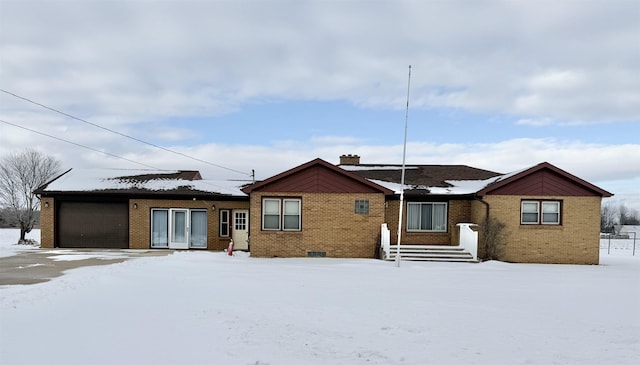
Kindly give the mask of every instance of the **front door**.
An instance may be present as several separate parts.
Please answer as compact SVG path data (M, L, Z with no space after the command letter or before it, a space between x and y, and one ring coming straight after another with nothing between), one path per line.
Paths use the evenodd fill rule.
M171 209L170 212L171 218L170 216L169 249L189 249L189 209Z
M248 223L249 214L248 210L233 210L233 222L232 237L234 244L234 249L239 250L249 250L249 230Z

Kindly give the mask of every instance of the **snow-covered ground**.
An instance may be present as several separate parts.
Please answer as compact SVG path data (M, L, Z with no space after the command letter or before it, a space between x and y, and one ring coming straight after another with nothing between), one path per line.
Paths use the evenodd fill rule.
M430 364L636 364L640 350L640 255L605 255L598 266L508 264L497 262L473 264L403 262L399 269L392 263L375 260L315 258L301 259L260 259L243 256L229 257L221 253L197 251L179 252L169 256L133 259L117 264L76 269L45 284L0 287L0 364Z
M38 249L40 246L30 245L18 245L17 243L20 237L20 229L0 229L0 257L12 256L13 255L20 251L27 250L31 250ZM26 235L25 239L31 239L39 243L40 241L40 229L34 229Z
M601 257L609 255L622 256L627 256L631 255L640 256L640 237L638 237L634 243L634 239L601 239L600 241Z

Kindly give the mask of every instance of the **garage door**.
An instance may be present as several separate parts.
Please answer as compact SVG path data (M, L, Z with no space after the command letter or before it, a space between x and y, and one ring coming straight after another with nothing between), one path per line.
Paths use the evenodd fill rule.
M57 229L58 247L69 248L128 248L129 243L128 204L124 202L81 202L63 201L58 204Z

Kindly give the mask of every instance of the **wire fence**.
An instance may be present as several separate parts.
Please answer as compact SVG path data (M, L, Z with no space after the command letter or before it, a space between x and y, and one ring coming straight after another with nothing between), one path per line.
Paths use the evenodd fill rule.
M600 248L601 252L605 252L605 250L607 254L627 254L633 256L635 256L637 248L637 241L635 232L631 232L628 238L619 238L619 236L609 235L605 235L601 236L600 243Z

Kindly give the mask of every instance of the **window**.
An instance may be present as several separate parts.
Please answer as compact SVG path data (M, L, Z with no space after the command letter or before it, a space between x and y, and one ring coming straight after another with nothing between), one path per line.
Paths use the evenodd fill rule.
M559 225L561 221L561 201L527 200L523 200L521 203L521 224L534 225L540 224L547 225Z
M152 209L151 226L152 235L151 240L151 247L168 247L168 210L166 209L160 210Z
M207 210L191 210L190 215L191 213L190 221L191 219L190 243L190 247L197 248L207 248Z
M535 201L534 202L530 201L523 201L521 207L521 220L522 224L538 224L539 220L539 202Z
M447 232L447 203L407 203L407 231Z
M301 199L287 199L265 198L262 205L262 226L263 230L276 230L299 231L301 228Z
M280 199L263 199L263 230L280 230Z
M549 202L542 202L542 224L560 224L560 202L547 201Z
M301 201L298 199L283 199L284 206L283 227L284 230L300 230L300 226L301 216L300 211Z
M355 200L355 214L369 214L369 201L367 200Z
M241 231L243 231L247 229L247 212L243 211L237 211L234 215L234 230Z
M151 209L151 247L156 248L207 248L207 211L200 209L188 210L190 209Z
M219 236L224 237L229 237L230 232L229 231L229 214L230 214L229 210L220 210L219 215Z

